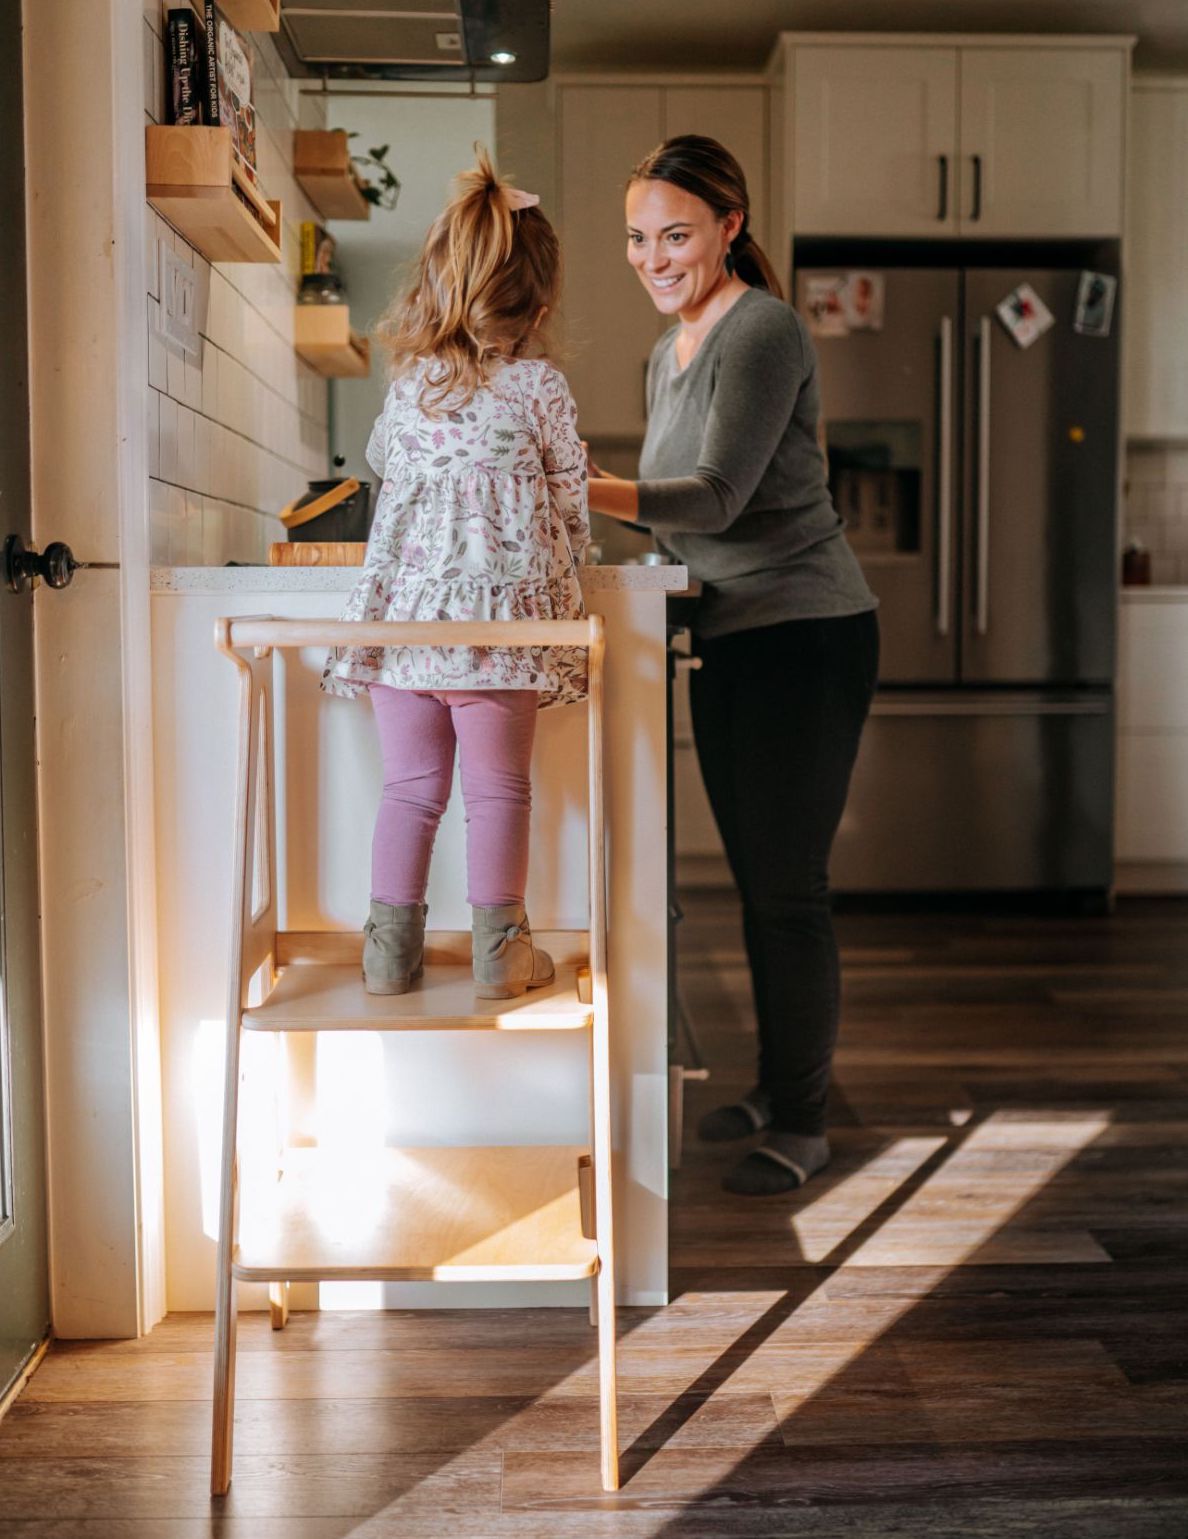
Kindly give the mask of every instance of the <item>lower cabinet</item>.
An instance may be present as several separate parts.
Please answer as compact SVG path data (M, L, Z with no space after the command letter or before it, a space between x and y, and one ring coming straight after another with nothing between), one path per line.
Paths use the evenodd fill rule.
M1118 887L1125 891L1188 891L1188 589L1126 590L1120 607L1119 650L1116 854Z

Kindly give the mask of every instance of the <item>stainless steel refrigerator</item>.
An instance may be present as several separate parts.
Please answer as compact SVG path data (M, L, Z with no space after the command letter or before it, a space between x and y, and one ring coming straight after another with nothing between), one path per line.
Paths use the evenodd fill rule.
M1069 260L992 265L909 265L873 269L883 288L881 327L817 338L832 490L856 553L879 600L883 648L880 687L835 849L832 883L841 892L1045 891L1104 898L1112 886L1112 857L1118 464L1118 335L1080 335L1073 325L1080 274L1089 261L1109 272L1110 254L1098 251ZM1055 318L1052 327L1024 349L995 313L1000 302L1026 282ZM801 314L847 267L798 261L794 284Z

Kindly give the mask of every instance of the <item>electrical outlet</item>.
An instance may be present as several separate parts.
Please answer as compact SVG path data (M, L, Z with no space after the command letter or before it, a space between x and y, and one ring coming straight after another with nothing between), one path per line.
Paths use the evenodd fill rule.
M161 331L185 350L196 357L200 354L199 330L196 309L196 275L193 267L183 262L172 248L159 241L160 255L159 311Z

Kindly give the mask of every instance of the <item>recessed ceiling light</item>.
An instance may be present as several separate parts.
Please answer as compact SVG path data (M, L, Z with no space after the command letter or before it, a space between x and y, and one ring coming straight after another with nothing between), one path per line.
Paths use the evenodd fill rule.
M502 50L490 54L491 62L498 65L509 65L515 62L517 56L511 52Z

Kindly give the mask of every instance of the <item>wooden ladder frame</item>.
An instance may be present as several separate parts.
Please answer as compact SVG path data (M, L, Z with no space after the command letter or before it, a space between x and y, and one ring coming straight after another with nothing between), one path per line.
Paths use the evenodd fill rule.
M244 1011L251 1007L253 986L263 979L266 993L275 983L278 963L273 713L273 650L317 646L465 645L513 647L564 645L586 649L588 656L588 709L589 985L592 1016L589 1032L590 1137L593 1171L593 1235L597 1258L591 1282L590 1315L598 1331L601 1475L604 1490L618 1490L615 1262L614 1256L603 741L605 632L601 616L572 621L508 622L364 622L280 619L264 616L218 619L214 643L239 672L239 739L236 782L232 917L229 962L216 1297L211 1482L213 1495L226 1494L232 1476L237 1307L235 1266L239 1216L239 1167L238 1144L240 1061ZM287 1321L287 1283L279 1279L269 1287L272 1322L277 1329Z

